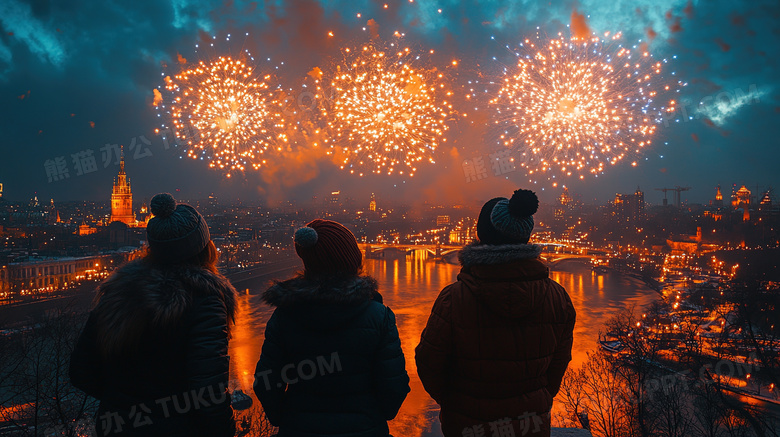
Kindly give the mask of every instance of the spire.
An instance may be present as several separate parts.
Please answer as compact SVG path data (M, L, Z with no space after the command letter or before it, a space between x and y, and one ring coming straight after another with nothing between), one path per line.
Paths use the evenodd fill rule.
M120 173L124 173L125 172L124 167L125 166L124 159L124 152L123 145L121 145L120 148Z

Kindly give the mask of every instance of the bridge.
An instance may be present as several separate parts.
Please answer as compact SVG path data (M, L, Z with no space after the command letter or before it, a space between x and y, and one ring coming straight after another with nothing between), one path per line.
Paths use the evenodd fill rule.
M422 256L426 258L440 260L457 263L457 252L464 247L460 245L412 244L397 244L363 243L360 247L367 259L396 259L408 256ZM590 260L594 256L601 256L606 255L606 251L589 248L573 248L565 244L552 242L536 242L543 248L541 258L551 267L564 260L571 259L585 259Z
M367 259L373 259L400 258L409 255L421 255L436 259L443 259L455 256L462 246L458 245L443 245L427 244L423 245L403 244L373 244L367 243L362 245L361 249L364 253Z

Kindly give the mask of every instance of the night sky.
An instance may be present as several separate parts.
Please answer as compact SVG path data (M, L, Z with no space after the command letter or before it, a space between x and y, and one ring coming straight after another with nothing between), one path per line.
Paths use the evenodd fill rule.
M452 88L458 92L470 78L497 76L513 55L504 48L539 32L552 36L560 32L570 36L573 17L583 14L590 30L598 34L621 31L627 42L642 40L656 59L677 57L668 71L687 83L678 95L690 118L659 126L652 146L644 151L634 168L625 160L596 179L562 181L586 202L610 200L616 192L633 192L639 185L649 202L659 204L664 196L653 188L681 186L693 187L682 199L703 203L713 197L717 183L728 193L732 184L746 184L751 190L775 187L775 201L780 199L780 73L780 3L776 0L640 0L522 1L388 0L386 9L383 2L353 1L171 1L38 1L0 0L0 94L2 98L0 176L6 199L25 200L36 194L42 200L108 200L117 166L114 157L102 157L107 144L142 145L127 153L127 167L136 200L147 199L157 192L179 190L177 198L200 198L212 192L223 198L274 202L286 199L306 200L339 189L347 196L367 201L371 192L387 202L477 203L497 195L508 196L515 187L530 187L546 202L561 192L546 182L531 186L520 170L466 183L462 160L495 152L477 112L472 118L453 120L447 141L437 152L437 164L422 166L413 178L370 174L362 178L346 173L322 156L308 153L305 148L258 171L227 178L201 161L180 158L180 149L164 148L162 138L153 132L162 122L153 103L153 89L164 86L163 77L198 61L248 50L257 58L270 59L285 87L299 90L313 68L329 64L342 46L361 44L376 35L387 41L396 30L404 33L403 43L420 50L436 49L431 61L445 65L456 59L461 67L452 74ZM91 149L97 158L97 169L80 175L71 155ZM70 177L50 181L44 163L62 156Z

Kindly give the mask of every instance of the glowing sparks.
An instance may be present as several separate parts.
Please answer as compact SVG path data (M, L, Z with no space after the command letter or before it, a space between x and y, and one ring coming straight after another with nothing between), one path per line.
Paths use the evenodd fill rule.
M443 75L432 69L418 68L414 65L419 56L408 48L400 49L391 44L388 50L381 50L369 45L353 50L348 48L343 51L346 58L344 64L336 66L325 77L327 85L317 81L318 97L323 100L321 107L329 137L326 141L342 169L362 175L364 169L380 174L396 174L414 176L420 162L434 163L434 153L441 142L446 141L444 134L448 127L446 123L453 106L444 99L452 94L444 90Z
M277 91L270 89L268 82L272 76L258 77L252 69L241 61L227 57L221 57L210 63L200 61L198 65L171 78L166 77L166 89L171 95L167 109L170 114L179 144L184 144L184 151L188 157L207 160L210 167L224 170L229 178L232 172L245 170L250 167L257 170L265 161L265 152L270 148L279 148L288 141L284 129L285 122L280 112L280 103L273 97Z
M596 37L586 41L568 41L562 37L538 44L526 39L520 46L516 67L505 71L500 90L491 103L495 110L494 124L498 128L500 144L517 152L518 162L532 181L574 176L580 178L603 173L607 166L614 165L627 156L635 156L647 147L665 113L674 112L675 101L671 100L665 105L656 106L654 100L659 97L657 90L670 90L659 75L666 61L656 61L647 53L621 46L615 41L621 37L617 34L605 42Z

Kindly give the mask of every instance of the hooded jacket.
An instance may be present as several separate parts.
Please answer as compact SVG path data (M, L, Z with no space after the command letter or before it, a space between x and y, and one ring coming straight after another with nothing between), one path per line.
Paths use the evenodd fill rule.
M256 369L254 390L272 424L279 427L279 437L388 437L387 421L394 418L410 389L394 313L383 304L374 279L367 276L356 276L313 280L299 276L271 286L262 296L265 301L276 308L267 324L262 352Z
M472 428L477 436L480 427L488 436L502 426L513 426L516 435L549 435L551 405L571 357L575 310L566 290L549 278L547 267L537 258L542 248L529 244L495 245L473 245L465 246L459 255L462 268L457 281L444 289L436 300L416 351L416 360L419 376L426 390L441 407L440 417L443 432L446 437L467 435L465 430Z
M98 436L200 436L217 437L234 435L235 427L228 389L228 327L235 313L235 290L224 276L199 267L183 266L154 267L145 260L135 260L121 267L99 286L92 311L71 357L70 377L73 384L101 402L95 423Z

